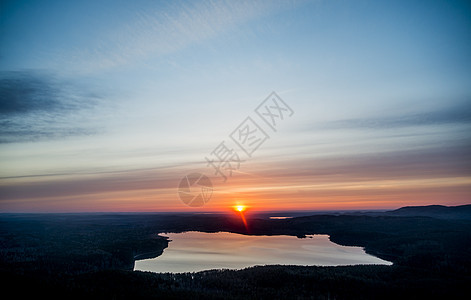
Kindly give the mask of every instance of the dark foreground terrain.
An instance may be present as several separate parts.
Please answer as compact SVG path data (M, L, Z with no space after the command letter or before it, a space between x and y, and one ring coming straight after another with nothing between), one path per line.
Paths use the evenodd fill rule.
M45 295L51 298L89 298L112 299L136 298L257 299L435 299L467 299L471 292L471 206L467 205L450 209L436 206L403 208L392 212L369 214L318 215L281 220L272 220L253 217L248 220L248 231L237 216L188 214L184 215L154 214L5 214L0 216L0 272L4 294L10 289L18 298L32 292L37 296ZM366 252L393 262L394 266L354 266L332 267L275 266L254 267L241 270L217 270L180 274L164 274L132 271L135 259L157 257L168 245L167 239L156 235L161 232L181 232L190 230L210 232L225 231L247 234L277 235L282 234L302 237L307 234L329 234L332 241L342 245L365 247Z

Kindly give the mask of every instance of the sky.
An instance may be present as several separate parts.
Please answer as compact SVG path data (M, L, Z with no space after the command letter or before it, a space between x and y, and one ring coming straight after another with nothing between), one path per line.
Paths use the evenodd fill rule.
M30 1L1 1L0 12L0 212L164 212L168 211L205 212L225 211L237 203L255 211L361 209L392 209L408 205L458 205L471 203L471 7L470 1L322 1L66 1L52 0ZM203 174L210 181L212 194L198 207L187 205L180 194L189 174ZM198 195L203 181L191 186L191 195Z

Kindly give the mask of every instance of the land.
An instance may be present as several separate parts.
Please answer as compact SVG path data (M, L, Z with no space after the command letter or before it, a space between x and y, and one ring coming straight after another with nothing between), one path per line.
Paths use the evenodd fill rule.
M134 214L130 213L112 214L1 214L0 219L0 272L4 289L12 291L19 296L30 291L53 298L84 298L119 299L136 298L257 299L373 299L464 298L468 296L471 282L471 205L455 207L434 206L422 207L407 207L387 212L361 212L321 214L278 220L273 220L256 215L247 215L249 227L245 227L237 215L213 214ZM365 252L395 263L391 266L372 265L333 267L299 266L263 266L237 270L214 270L195 273L167 274L133 271L135 259L158 257L170 242L157 233L185 231L215 232L220 231L257 235L293 235L301 238L309 234L328 234L332 241L341 245L365 247Z

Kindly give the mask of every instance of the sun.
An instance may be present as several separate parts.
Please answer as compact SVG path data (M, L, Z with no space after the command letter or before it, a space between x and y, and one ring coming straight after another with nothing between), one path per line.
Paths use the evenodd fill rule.
M234 209L239 212L241 212L245 211L246 207L247 206L241 205L237 205L233 207L235 208Z
M249 229L247 221L245 217L244 212L247 208L247 206L238 204L234 206L233 207L234 211L241 215L240 216L240 217L247 231L249 231Z

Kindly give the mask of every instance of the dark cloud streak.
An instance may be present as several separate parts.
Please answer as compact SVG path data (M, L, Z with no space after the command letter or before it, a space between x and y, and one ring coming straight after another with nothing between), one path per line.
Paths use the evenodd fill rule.
M45 74L39 76L37 74L26 72L9 72L0 75L0 115L4 116L14 114L23 114L31 112L40 111L54 110L59 108L63 109L59 100L59 91L58 87L54 86L52 78Z
M351 182L370 182L380 180L413 180L417 179L424 180L465 177L471 176L471 155L469 151L470 144L465 143L460 145L453 145L424 149L408 149L396 151L386 151L374 153L340 155L279 161L261 166L257 173L261 176L265 177L264 181L271 181L292 184L303 184L310 183L317 184ZM258 181L261 179L253 177Z
M355 118L333 121L320 124L315 124L309 129L377 129L400 128L419 126L427 126L453 124L462 124L471 125L471 101L467 101L438 110L432 110L393 116L382 116L363 118Z
M98 130L89 126L86 121L86 112L90 113L101 101L99 94L94 91L87 91L77 85L60 80L48 73L35 71L19 71L17 72L6 72L0 73L0 143L23 142L61 138L69 136L96 134Z

